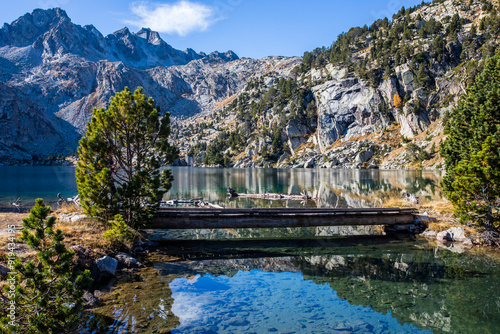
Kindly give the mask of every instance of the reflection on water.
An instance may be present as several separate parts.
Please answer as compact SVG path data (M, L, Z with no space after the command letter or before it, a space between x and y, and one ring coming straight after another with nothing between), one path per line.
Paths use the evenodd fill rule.
M397 196L403 191L416 194L421 197L438 199L442 198L442 191L439 185L442 173L433 171L420 171L398 170L386 171L378 170L334 169L228 169L206 168L174 168L174 173L176 180L166 199L194 198L201 197L209 201L230 207L270 207L285 206L289 207L306 206L329 207L365 207L380 206L383 197L391 195ZM271 193L298 194L305 189L309 195L320 199L304 203L297 201L273 201L260 199L238 198L228 201L226 195L228 186L240 193Z
M267 241L267 247L247 241L222 248L223 242L208 243L186 242L163 249L160 253L189 255L189 261L164 262L157 254L153 259L154 267L146 270L146 279L140 273L129 283L119 284L113 295L89 322L93 333L109 332L113 327L116 333L125 332L149 333L158 332L187 333L265 333L269 332L290 333L413 333L423 331L435 333L496 333L500 325L500 269L497 259L491 255L456 253L431 247L425 242L392 239L385 237L344 237L327 240L303 240L292 243Z
M165 199L186 199L202 197L207 201L229 207L315 206L320 207L364 207L379 206L383 197L390 195L398 196L402 190L429 198L441 198L442 192L439 184L441 177L440 172L399 170L390 171L376 170L319 169L230 169L208 168L173 167L174 182L170 191L166 194ZM35 198L41 197L55 208L58 192L65 198L76 195L75 167L25 166L21 167L0 166L0 208L8 206L19 197L24 207L30 208L34 203ZM226 195L228 186L241 193L271 193L298 194L304 190L320 200L303 203L299 201L276 201L243 198L233 199L229 202Z
M248 271L240 271L233 276L214 276L209 273L191 278L176 278L169 284L174 302L171 310L179 318L180 324L171 333L265 333L269 332L290 333L311 333L320 331L324 333L339 332L362 333L417 333L421 331L412 326L400 324L388 314L377 313L368 307L350 305L347 301L338 297L328 284L317 284L310 280L305 279L301 273L283 272L279 273L252 270Z

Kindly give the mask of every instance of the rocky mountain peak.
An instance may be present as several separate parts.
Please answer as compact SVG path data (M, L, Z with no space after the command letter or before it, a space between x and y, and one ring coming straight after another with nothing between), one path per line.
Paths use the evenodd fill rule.
M223 53L216 51L213 52L208 55L209 59L214 60L232 61L235 60L239 59L239 58L233 51L229 50L229 51Z
M67 15L65 11L60 8L54 8L45 10L41 9L35 9L32 13L28 13L22 16L10 24L6 23L3 26L0 30L0 46L9 45L23 47L31 44L42 35L63 22L71 23L71 19Z
M137 36L142 38L146 40L149 44L158 45L162 45L160 44L165 43L161 38L158 32L152 30L148 28L143 28L138 32L136 34Z

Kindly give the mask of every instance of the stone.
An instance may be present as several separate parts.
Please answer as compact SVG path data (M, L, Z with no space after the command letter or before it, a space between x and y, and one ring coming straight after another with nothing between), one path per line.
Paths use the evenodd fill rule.
M436 238L437 234L436 231L428 230L420 234L422 236L428 238L432 238L432 239Z
M231 319L228 323L228 325L235 326L245 326L249 324L250 322L247 320L241 317L237 317L233 319Z
M359 153L358 154L356 157L356 162L358 163L362 163L366 162L372 158L374 154L374 151L370 148L365 150L364 150Z
M293 154L297 148L303 143L307 142L307 138L308 130L307 126L294 120L288 124L286 128L286 132L288 139L288 145Z
M98 305L102 302L102 299L99 298L87 291L84 292L83 299L85 300L85 304L88 308L92 308Z
M2 279L6 277L10 271L8 268L2 265L0 265L0 276Z
M352 78L347 79L336 77L323 84L313 87L313 92L319 105L318 110L318 121L316 133L318 145L321 152L324 153L327 147L331 145L342 136L350 139L351 133L360 134L359 129L369 125L373 125L377 124L382 125L382 121L373 117L374 110L378 110L378 105L381 101L378 93L368 83Z
M117 260L113 258L108 256L105 256L101 258L96 260L96 264L98 268L101 272L108 273L114 276L117 268L118 262Z
M463 227L453 227L449 229L438 233L437 232L436 238L437 240L442 241L453 241L462 242L466 240L465 231Z
M304 168L311 168L315 167L315 160L316 159L312 158L308 160L307 160L304 165Z
M145 268L144 264L143 264L133 257L125 253L119 252L115 257L115 258L118 262L118 268Z
M71 222L78 222L80 220L87 218L87 216L83 214L81 215L75 215L72 217L70 219Z

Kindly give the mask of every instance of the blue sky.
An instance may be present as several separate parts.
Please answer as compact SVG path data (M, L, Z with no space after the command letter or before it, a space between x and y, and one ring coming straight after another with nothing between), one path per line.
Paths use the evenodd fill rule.
M163 39L175 48L184 50L189 47L197 51L207 52L232 50L242 57L260 58L271 55L298 56L317 47L330 45L342 31L347 31L350 27L373 23L376 19L391 16L403 6L407 7L422 3L416 0L333 0L328 1L312 0L165 0L138 1L118 0L21 0L5 1L1 4L0 24L4 22L10 23L25 13L37 8L61 7L65 10L74 23L82 25L92 24L105 35L127 26L135 33L144 25L160 32Z

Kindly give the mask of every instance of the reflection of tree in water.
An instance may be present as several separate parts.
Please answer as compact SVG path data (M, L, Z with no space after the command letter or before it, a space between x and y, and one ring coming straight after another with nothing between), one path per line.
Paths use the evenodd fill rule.
M431 187L433 194L434 192L435 182L436 181L429 178L421 177L414 179L414 182L410 182L410 180L407 181L409 181L407 187L406 186L406 191L413 194L425 189L427 189L428 186Z
M307 202L306 207L342 207L351 206L355 207L380 205L380 199L377 194L395 190L399 192L407 191L422 197L439 196L439 182L441 177L438 173L427 171L405 171L353 170L305 169L301 170L253 169L207 169L187 168L183 167L174 169L175 180L172 188L164 199L174 199L202 197L207 201L229 207L237 208L246 207L300 207L302 203L293 201L289 202L264 200L257 202L242 198L234 199L228 203L226 193L227 187L231 187L239 193L253 194L274 193L293 194L297 195L306 190L308 194L322 200L315 203ZM366 197L362 201L358 201L360 196Z
M305 280L310 280L318 284L327 284L336 292L337 296L356 306L370 307L377 312L385 314L389 312L400 323L412 324L422 329L430 329L434 333L496 333L500 327L499 304L500 273L497 260L483 256L453 253L446 250L432 250L420 243L402 244L379 238L367 238L354 237L323 240L275 241L274 247L267 239L261 242L243 241L212 243L195 242L192 246L184 241L177 248L170 245L161 251L169 255L157 255L151 258L159 275L151 267L140 272L140 279L121 284L106 301L106 305L95 309L96 316L89 322L89 327L96 333L110 332L109 328L120 329L124 332L151 333L166 333L179 325L179 319L170 311L173 304L169 282L174 278L210 274L214 276L223 275L231 278L239 271L261 269L267 272L302 272ZM188 254L190 261L166 262L174 255ZM132 322L136 322L135 331L130 330ZM257 254L256 249L268 255Z
M113 333L119 332L128 333L170 333L172 329L177 327L180 323L178 318L171 310L173 303L172 294L169 284L169 280L161 276L152 268L148 268L140 271L140 273L133 274L132 278L124 282L120 282L116 288L109 295L105 297L104 305L93 309L91 317L87 324L88 329L93 333L110 333L110 327Z
M414 252L410 254L385 254L357 257L341 256L303 257L296 263L304 274L304 277L320 284L329 284L339 297L345 299L352 305L368 306L380 313L390 312L400 323L412 324L423 329L429 329L436 333L495 333L500 323L498 299L498 268L492 274L491 269L498 266L497 261L493 264L467 255L445 251L435 257L432 252Z

